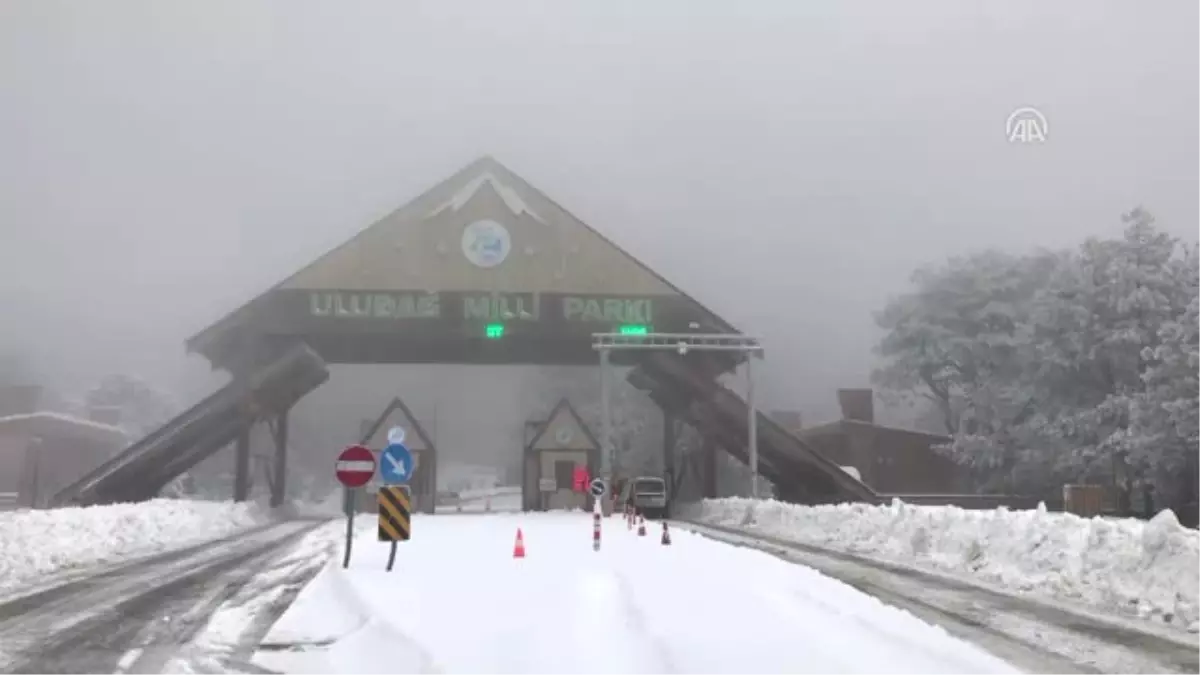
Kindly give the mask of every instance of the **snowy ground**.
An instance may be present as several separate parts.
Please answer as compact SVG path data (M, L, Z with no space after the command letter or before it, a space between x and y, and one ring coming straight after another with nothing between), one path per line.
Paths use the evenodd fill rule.
M222 537L267 521L269 517L267 510L255 504L242 503L157 499L145 503L0 512L0 597L73 574L89 572L106 565Z
M675 532L672 546L661 546L657 528L640 538L618 518L605 519L602 551L592 551L590 515L577 513L415 516L412 541L401 544L393 572L385 572L388 545L374 541L374 522L361 524L350 569L342 570L338 556L331 560L269 632L255 660L261 667L291 673L498 672L646 672L1016 672L1010 665L919 620L814 571L758 551L725 545L684 531ZM516 561L511 555L518 526L522 529L528 557Z
M1195 632L1198 627L1200 544L1197 531L1181 527L1168 510L1151 521L1081 518L1071 514L1004 510L973 511L949 507L915 506L896 503L889 506L850 504L808 507L777 502L730 498L702 502L685 515L701 522L737 527L803 543L909 565L978 582L1017 593L1075 602L1098 611L1135 616Z

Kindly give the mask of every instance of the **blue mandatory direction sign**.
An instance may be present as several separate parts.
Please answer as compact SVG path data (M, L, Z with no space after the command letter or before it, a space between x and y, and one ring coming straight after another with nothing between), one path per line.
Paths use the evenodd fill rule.
M381 477L384 483L389 485L406 484L411 478L413 470L413 456L411 452L403 443L393 442L383 449L379 463Z
M601 497L607 492L607 484L602 478L596 477L590 483L589 488L592 495L597 498Z

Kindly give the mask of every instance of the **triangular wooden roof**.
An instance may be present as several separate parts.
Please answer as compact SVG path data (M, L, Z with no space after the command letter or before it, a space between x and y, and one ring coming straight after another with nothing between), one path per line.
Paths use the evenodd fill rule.
M406 431L405 446L414 451L436 450L435 446L417 419L399 397L395 397L376 419L370 427L366 429L360 439L360 443L374 450L382 449L387 444L386 431L397 424L387 424L390 417L399 420L400 424Z
M528 292L539 289L567 293L599 292L620 295L674 296L684 298L710 316L714 325L704 327L704 331L737 333L734 327L490 156L483 156L187 340L187 351L204 353L211 358L212 347L241 324L250 323L261 303L275 290L291 289L384 290L392 289L441 291L472 290ZM512 249L497 270L510 260L521 261L501 274L469 264L463 255L453 255L461 246L462 228L479 218L496 220L512 231Z
M599 450L601 446L589 428L565 396L555 406L548 417L545 423L541 425L537 433L531 440L528 447L531 451L562 449ZM582 439L573 438L565 443L555 437L558 429L577 428L582 434ZM576 440L583 440L582 445Z

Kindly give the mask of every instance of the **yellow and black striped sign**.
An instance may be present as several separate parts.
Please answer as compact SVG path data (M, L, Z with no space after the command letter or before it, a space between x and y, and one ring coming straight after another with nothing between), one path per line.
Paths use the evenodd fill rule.
M378 492L378 535L379 541L408 541L411 537L411 512L409 486L401 485L390 486L380 486Z

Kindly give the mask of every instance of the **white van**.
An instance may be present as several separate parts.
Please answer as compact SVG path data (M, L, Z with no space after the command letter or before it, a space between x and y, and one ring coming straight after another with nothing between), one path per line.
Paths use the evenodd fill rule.
M655 476L640 476L626 482L620 499L623 504L631 505L640 513L648 517L668 518L668 502L667 485L663 478Z

